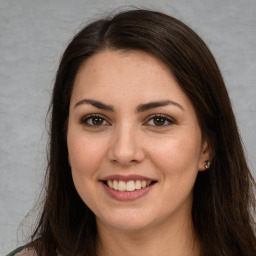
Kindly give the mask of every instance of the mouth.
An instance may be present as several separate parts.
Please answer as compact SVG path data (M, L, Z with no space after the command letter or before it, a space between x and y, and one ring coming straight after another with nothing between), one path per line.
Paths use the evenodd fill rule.
M156 183L156 181L150 180L139 180L141 179L125 181L123 180L115 180L117 179L112 180L108 179L110 180L104 180L103 183L111 189L114 190L122 192L132 192L136 190L140 190L145 188L151 186Z
M124 175L120 175L116 174L118 175L112 175L105 177L104 178L100 180L103 185L103 187L107 193L109 195L114 199L120 201L133 201L138 199L144 196L149 193L157 182L157 180L152 179L148 177L133 174L125 176Z

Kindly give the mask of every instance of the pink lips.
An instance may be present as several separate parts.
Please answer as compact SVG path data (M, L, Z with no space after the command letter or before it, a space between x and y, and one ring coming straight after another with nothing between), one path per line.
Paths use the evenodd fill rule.
M136 200L142 197L148 193L154 186L157 183L153 183L147 187L132 191L120 191L112 189L104 183L105 181L109 180L113 180L122 181L120 180L127 182L131 180L135 180L154 181L151 179L143 176L137 175L130 175L126 176L120 175L112 175L104 177L102 180L101 179L103 187L108 194L113 198L120 201L129 201Z
M121 175L109 175L111 176L107 176L102 179L103 181L112 180L119 180L117 181L121 180L126 182L132 180L140 180L153 181L153 180L147 177L138 175L129 175L125 176Z

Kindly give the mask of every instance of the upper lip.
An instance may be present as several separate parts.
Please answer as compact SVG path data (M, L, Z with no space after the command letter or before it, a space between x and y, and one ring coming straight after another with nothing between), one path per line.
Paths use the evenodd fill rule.
M147 177L135 174L128 175L124 175L114 174L116 175L111 175L107 176L100 180L104 181L111 180L123 181L127 182L133 180L140 180L151 181L155 181L154 179Z

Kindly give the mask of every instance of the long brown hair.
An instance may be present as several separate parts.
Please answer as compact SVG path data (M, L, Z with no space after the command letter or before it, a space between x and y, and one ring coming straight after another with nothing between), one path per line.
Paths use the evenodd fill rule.
M70 255L74 256L83 255L96 256L95 243L97 232L94 213L84 204L77 193L72 180L68 158L66 138L67 121L69 117L69 106L73 83L79 67L85 59L104 49L132 49L141 50L154 55L167 65L186 95L190 98L198 117L203 136L208 140L214 155L210 169L205 172L199 172L194 188L194 196L192 210L192 216L194 227L200 242L201 256L252 256L256 254L256 242L252 226L254 210L254 193L255 183L247 166L233 111L222 77L214 58L202 39L193 31L179 20L161 13L147 10L131 10L91 23L80 31L72 40L64 53L59 66L52 95L49 152L49 160L46 178L46 192L39 222L32 237L32 246L43 256L54 255L57 248L63 256Z

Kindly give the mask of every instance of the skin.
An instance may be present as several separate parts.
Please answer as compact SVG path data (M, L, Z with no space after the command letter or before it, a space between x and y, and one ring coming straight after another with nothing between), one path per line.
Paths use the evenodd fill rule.
M81 198L95 214L99 234L98 241L98 255L106 255L148 255L198 255L199 245L194 233L191 217L192 191L198 171L205 170L204 164L210 157L210 151L207 142L203 140L197 117L192 104L175 80L168 67L155 57L141 51L104 50L94 55L85 61L77 73L71 98L67 138L69 156L74 184ZM148 193L139 199L128 201L118 201L107 194L100 180L109 175L114 174L128 175L135 174L144 176L157 182ZM167 100L174 102L166 105L152 108L138 112L138 106L146 103ZM113 111L101 109L87 102L80 102L85 99L92 99L111 106ZM159 122L153 115L160 114L165 118ZM100 115L100 119L90 118L90 114Z

